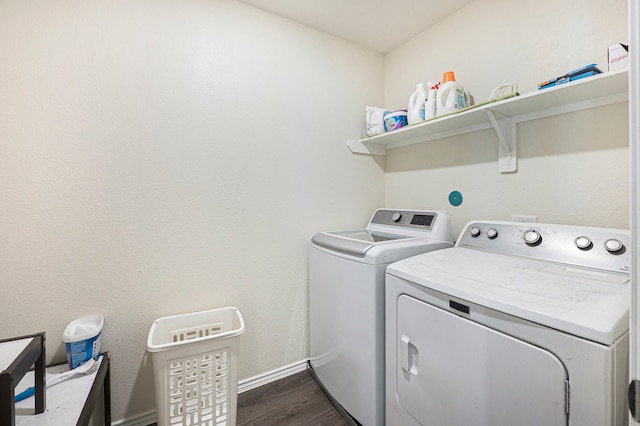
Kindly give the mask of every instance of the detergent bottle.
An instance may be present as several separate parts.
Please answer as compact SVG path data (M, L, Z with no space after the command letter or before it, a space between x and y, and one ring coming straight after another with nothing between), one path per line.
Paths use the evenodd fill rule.
M425 120L436 116L436 111L437 93L439 85L439 82L430 81L428 84L429 90L427 98L425 105L425 117L424 115Z
M383 108L367 106L366 109L366 130L367 136L375 136L373 135L384 133L385 131L384 117L389 111Z
M425 104L427 97L427 93L423 83L418 83L416 87L416 91L410 96L408 104L408 112L407 117L409 125L415 124L425 120Z
M453 71L444 72L442 83L438 89L437 93L436 112L437 116L453 112L466 107L469 102L470 105L470 96L468 92L455 81L455 77Z

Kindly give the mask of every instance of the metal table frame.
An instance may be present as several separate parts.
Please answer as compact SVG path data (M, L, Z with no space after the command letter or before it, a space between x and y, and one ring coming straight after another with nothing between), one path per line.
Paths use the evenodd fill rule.
M0 341L0 351L2 343L11 342L22 339L32 339L5 371L0 372L0 426L16 426L16 412L14 400L16 387L25 375L34 365L35 405L35 413L31 416L37 424L40 416L47 416L46 403L45 368L45 332L37 334L8 339ZM111 397L110 374L110 353L105 351L102 355L102 361L95 375L88 394L76 423L77 426L88 426L102 390L104 406L104 425L111 425ZM59 366L64 364L54 364Z

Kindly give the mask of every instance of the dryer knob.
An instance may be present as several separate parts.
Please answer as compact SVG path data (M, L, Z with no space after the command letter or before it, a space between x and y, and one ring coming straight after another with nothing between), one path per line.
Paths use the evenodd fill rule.
M474 236L474 238L479 236L481 232L479 228L477 227L473 227L470 229L470 233L473 238Z
M487 232L487 237L490 239L495 239L498 235L498 231L494 228L490 228Z
M402 217L401 213L397 212L393 214L391 218L393 222L397 222L400 221Z
M609 239L605 241L604 245L607 251L610 253L614 254L620 252L623 248L624 250L624 246L621 241L620 241L616 239Z
M591 249L593 245L591 240L588 237L582 236L579 237L575 239L575 244L579 249L584 251L589 250Z
M529 230L525 232L524 236L524 240L527 245L532 246L536 246L540 244L542 240L542 238L540 234L537 230Z

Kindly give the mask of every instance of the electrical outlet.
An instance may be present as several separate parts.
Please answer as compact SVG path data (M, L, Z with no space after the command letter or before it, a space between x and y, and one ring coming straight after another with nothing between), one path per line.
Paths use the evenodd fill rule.
M512 221L521 222L528 222L537 223L538 221L538 217L534 215L512 215Z

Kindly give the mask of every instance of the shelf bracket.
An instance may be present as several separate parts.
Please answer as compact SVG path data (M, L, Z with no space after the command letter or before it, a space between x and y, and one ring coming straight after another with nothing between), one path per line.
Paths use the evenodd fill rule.
M486 110L487 115L498 138L498 164L499 172L504 173L513 172L517 170L516 139L516 130L515 121L510 117L502 119L496 119L494 113L490 110Z
M353 154L362 154L371 155L386 156L386 148L382 145L377 145L365 142L361 140L353 139L349 139L346 144Z

